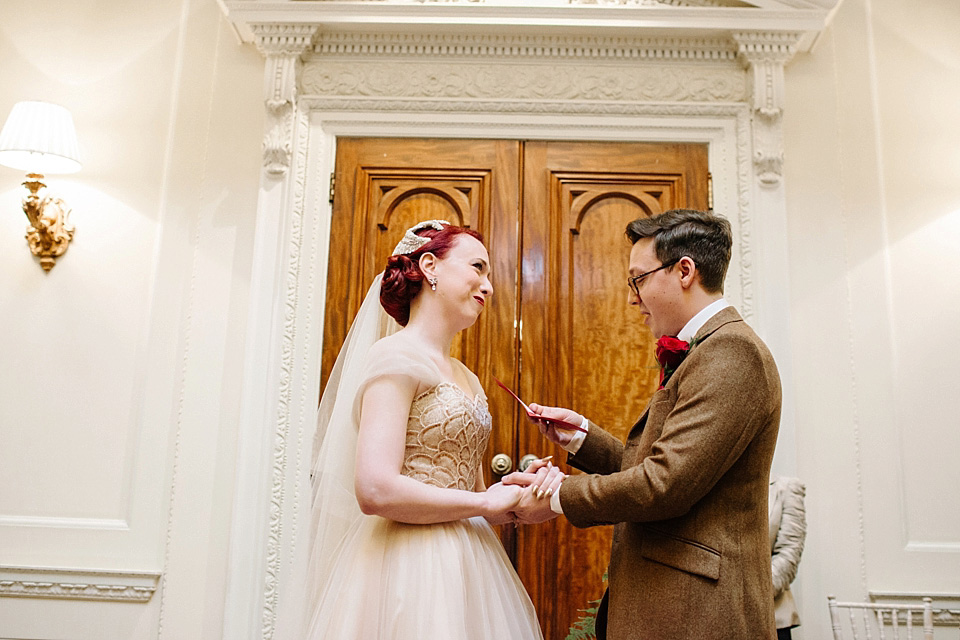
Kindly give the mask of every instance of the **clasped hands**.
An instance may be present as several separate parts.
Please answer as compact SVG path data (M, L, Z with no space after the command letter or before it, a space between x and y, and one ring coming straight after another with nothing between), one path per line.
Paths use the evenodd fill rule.
M488 495L492 497L492 492L498 493L496 501L500 509L491 522L499 524L511 521L515 523L532 524L543 522L554 518L560 515L552 511L550 497L558 491L561 483L566 476L549 461L552 456L534 461L525 471L513 473L503 477L501 481L488 489ZM582 416L568 409L530 404L529 408L532 420L546 439L565 448L570 444L574 432L557 428L555 423L537 419L538 416L578 424L583 421Z
M490 487L487 491L497 493L499 505L503 510L503 517L497 519L505 522L512 521L517 524L535 524L555 518L558 514L551 509L550 499L559 489L561 483L566 476L558 467L554 466L549 458L534 460L525 471L512 473L502 478L501 482Z

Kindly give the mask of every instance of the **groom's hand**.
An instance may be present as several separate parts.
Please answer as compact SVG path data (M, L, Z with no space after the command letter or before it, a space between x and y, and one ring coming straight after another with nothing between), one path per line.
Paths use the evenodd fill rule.
M558 491L561 483L566 476L547 459L535 460L524 472L515 472L501 479L504 485L515 485L524 487L519 504L514 507L513 512L518 522L525 524L535 524L555 518L558 514L552 511L550 504L552 495Z
M552 510L550 504L550 498L546 497L539 497L527 487L524 491L519 504L515 507L513 512L518 522L524 524L538 524L555 518L559 515Z
M558 420L576 425L580 425L583 420L581 415L569 409L563 408L543 406L534 403L529 405L530 410L534 413L553 420ZM552 423L540 421L532 417L530 419L537 425L540 431L548 440L565 448L570 442L576 431L563 429L559 429Z
M522 487L528 490L536 497L541 499L545 498L549 499L552 495L558 491L561 483L566 476L559 468L554 466L550 460L551 456L547 458L535 460L523 471L518 471L505 476L501 480L502 485L514 485Z

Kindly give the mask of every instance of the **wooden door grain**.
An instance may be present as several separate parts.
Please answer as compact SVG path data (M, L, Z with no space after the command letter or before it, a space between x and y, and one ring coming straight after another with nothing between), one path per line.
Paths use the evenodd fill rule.
M634 308L628 304L627 265L630 246L624 234L628 221L678 207L707 208L707 154L705 145L554 142L526 142L524 156L521 286L521 396L546 404L572 408L624 440L657 386L658 371L653 354L654 340ZM546 524L519 528L516 565L538 611L546 639L561 639L589 602L603 595L603 578L609 559L612 526L577 530L562 517ZM536 428L521 423L518 433L518 454L554 455L554 460L565 461L567 453L543 440Z

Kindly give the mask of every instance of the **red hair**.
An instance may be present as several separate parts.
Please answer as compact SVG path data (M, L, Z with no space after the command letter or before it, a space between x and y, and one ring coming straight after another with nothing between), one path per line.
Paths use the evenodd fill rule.
M380 302L385 311L402 326L406 326L409 319L411 301L419 294L423 285L424 275L419 266L419 258L429 252L441 260L450 249L459 235L466 234L483 243L483 236L476 231L466 228L445 224L442 230L428 228L417 230L417 235L431 239L417 250L408 254L393 255L388 258L381 285Z

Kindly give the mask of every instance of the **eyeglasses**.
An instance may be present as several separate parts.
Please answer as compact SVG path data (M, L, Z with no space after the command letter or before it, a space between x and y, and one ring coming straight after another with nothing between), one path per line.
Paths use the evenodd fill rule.
M639 289L644 278L656 272L670 267L677 263L681 259L676 259L663 264L659 267L650 271L628 278L627 281L628 285L635 295L639 296L640 294Z

